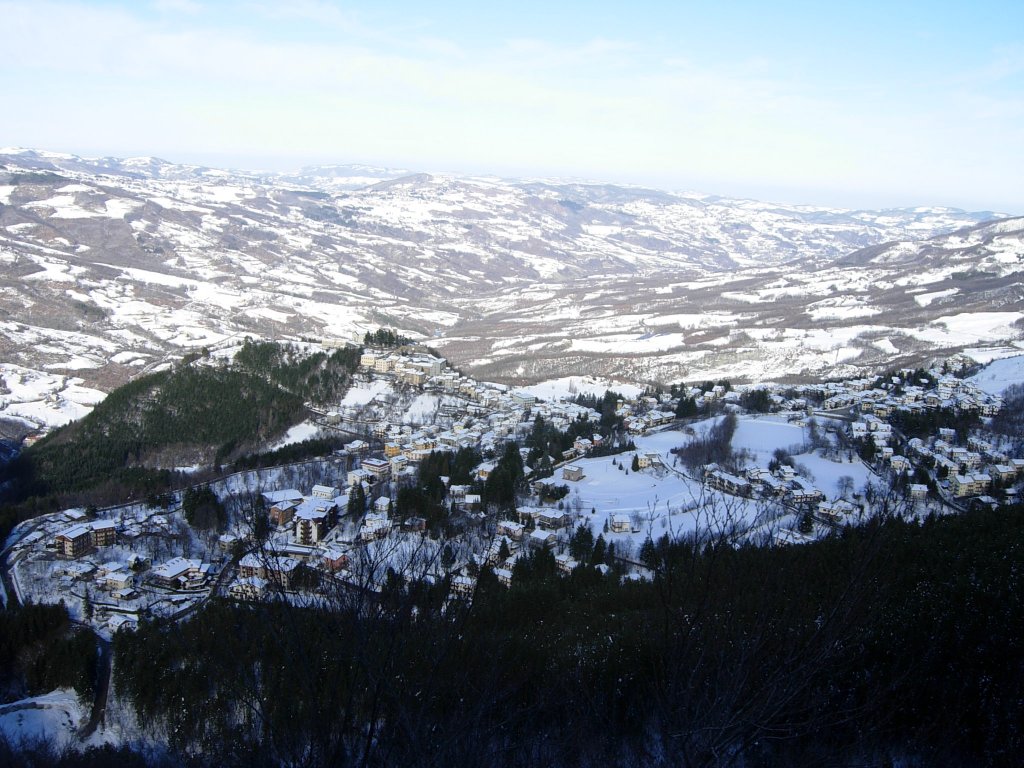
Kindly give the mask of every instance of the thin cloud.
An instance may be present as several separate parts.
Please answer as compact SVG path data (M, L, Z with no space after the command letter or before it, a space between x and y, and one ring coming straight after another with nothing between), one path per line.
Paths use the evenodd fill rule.
M7 59L0 97L22 106L5 117L4 132L22 143L47 139L55 149L105 142L105 154L127 150L158 154L228 151L329 160L359 159L407 165L576 175L691 187L693 178L817 188L947 191L953 204L966 194L1012 200L1024 162L1020 124L1024 101L1012 84L1024 61L1017 47L999 51L966 82L931 82L912 89L897 81L857 80L828 84L752 49L747 56L714 60L686 48L669 55L640 41L595 34L576 41L517 37L486 46L456 29L430 36L416 19L391 24L313 0L296 4L238 3L230 19L189 0L168 0L165 18L130 7L67 2L0 2L0 37ZM999 160L979 159L978 147ZM77 114L73 124L59 116Z
M153 5L154 9L160 13L183 14L191 16L195 16L202 12L204 8L202 4L193 0L154 0Z

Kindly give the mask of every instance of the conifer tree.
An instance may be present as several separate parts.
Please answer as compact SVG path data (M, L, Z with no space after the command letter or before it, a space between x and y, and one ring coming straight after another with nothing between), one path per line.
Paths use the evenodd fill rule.
M365 512L366 504L366 499L364 490L361 482L356 484L350 492L347 508L347 514L353 517L359 517Z

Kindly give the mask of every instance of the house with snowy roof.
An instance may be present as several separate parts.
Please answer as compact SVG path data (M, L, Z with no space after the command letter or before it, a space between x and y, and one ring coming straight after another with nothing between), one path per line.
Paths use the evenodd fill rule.
M569 481L578 481L583 479L584 475L582 467L575 465L568 465L563 468L562 479Z
M110 520L97 520L92 522L77 524L61 531L56 535L54 542L58 555L68 558L77 558L97 547L110 546L116 543L116 524Z
M497 529L496 531L499 536L506 536L510 539L517 542L522 540L525 528L522 523L508 520L502 520L497 522Z
M610 531L614 533L629 533L632 529L632 524L630 516L626 514L619 513L612 515L609 526Z
M387 460L376 458L369 458L361 460L361 468L374 476L375 480L381 480L385 479L390 475L391 465Z
M457 575L452 578L451 585L451 592L453 596L466 598L471 597L474 591L476 582L471 577L464 575Z
M709 487L734 495L745 496L749 495L751 489L750 482L745 479L724 471L717 467L705 472L704 480Z
M312 499L300 506L295 513L293 533L294 541L299 544L310 545L320 542L329 530L334 526L337 509L333 503L316 503L318 499Z
M340 491L337 487L322 485L314 485L311 490L311 496L318 499L327 500L333 500L340 495Z
M386 537L391 529L391 522L387 515L368 513L365 517L359 533L359 537L361 541L365 542Z
M553 531L545 530L539 528L531 531L527 539L531 547L538 549L549 549L553 547L557 541L557 536Z
M263 555L255 553L248 553L239 563L239 576L243 578L259 577L266 580L270 584L286 589L294 584L301 562L293 557L276 554Z
M201 587L205 581L209 571L210 565L197 559L190 559L182 557L175 557L152 569L150 573L150 578L155 584L170 589L195 589Z
M572 573L572 571L580 564L577 560L567 553L563 553L555 556L556 566L560 573L567 575Z
M266 580L257 576L237 578L229 589L229 594L234 598L238 600L258 601L262 599L266 593L268 584Z
M794 503L814 503L820 501L825 495L804 478L797 476L790 481L790 485L788 493L789 499Z
M988 490L991 480L988 474L981 473L971 473L967 474L954 474L950 476L949 481L950 490L954 496L960 498L968 496L980 495L984 493Z

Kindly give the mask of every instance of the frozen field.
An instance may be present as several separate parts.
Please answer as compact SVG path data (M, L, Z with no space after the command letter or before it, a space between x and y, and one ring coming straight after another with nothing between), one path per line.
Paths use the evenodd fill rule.
M621 551L630 547L634 553L648 535L655 539L666 533L676 536L696 532L719 531L732 526L742 529L752 529L779 520L778 507L755 499L743 499L707 489L699 482L687 476L670 450L689 441L690 435L672 430L636 439L637 453L657 452L666 466L626 472L632 461L632 451L619 456L578 460L575 464L584 470L584 478L578 482L563 481L559 473L554 480L568 484L571 492L566 501L572 509L577 509L596 535L601 533ZM795 464L828 499L837 497L840 478L849 477L858 491L870 480L871 474L859 459L849 462L832 461L814 453L804 452L805 428L788 423L780 417L740 418L732 444L735 450L745 449L752 455L747 466L767 468L777 447L792 452ZM610 529L613 515L626 515L631 519L632 529L629 533L604 532L606 521ZM698 433L712 424L711 420L693 425Z

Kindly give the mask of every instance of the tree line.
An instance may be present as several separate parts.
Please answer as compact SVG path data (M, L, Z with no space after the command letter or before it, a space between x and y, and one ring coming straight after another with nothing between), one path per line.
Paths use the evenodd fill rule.
M5 701L42 694L61 687L73 688L84 696L91 695L95 683L96 665L96 643L92 633L72 625L64 605L41 605L29 604L0 611L0 691Z
M445 584L408 584L396 579L384 597L339 597L335 604L304 608L284 603L240 606L215 602L182 626L145 623L138 633L116 636L117 686L141 718L166 733L172 752L191 765L652 765L877 765L899 760L909 765L1017 765L1024 756L1024 515L1020 509L931 519L919 524L887 519L797 548L729 547L719 540L659 541L644 549L655 578L648 582L622 581L615 567L606 576L592 565L602 559L581 535L573 543L586 564L562 578L549 552L521 558L510 590L483 567L472 602L445 603Z

